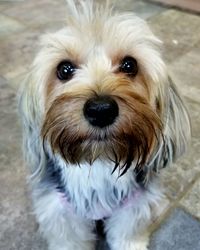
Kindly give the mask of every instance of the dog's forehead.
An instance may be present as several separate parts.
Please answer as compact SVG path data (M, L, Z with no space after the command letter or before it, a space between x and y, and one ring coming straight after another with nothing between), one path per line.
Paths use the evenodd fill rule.
M139 44L144 44L149 42L149 40L154 43L159 41L153 35L145 22L141 19L132 14L119 14L106 18L108 19L102 18L94 19L93 22L86 22L79 25L68 24L66 27L51 36L54 43L50 42L54 47L58 47L58 45L62 45L66 50L77 57L86 59L91 56L104 55L104 53L110 57L118 57L122 56L129 54L133 54L134 47L135 47ZM47 43L52 39L48 39ZM57 40L57 45L55 42Z
M145 21L137 17L133 14L118 14L105 18L98 18L91 21L83 21L83 23L69 23L62 29L54 33L43 36L42 45L41 49L32 64L37 67L40 65L40 72L50 72L56 68L59 63L65 60L69 60L81 68L82 72L89 72L88 69L95 74L95 70L106 72L114 72L119 66L124 57L129 56L133 57L136 59L141 70L143 72L155 81L158 81L158 75L165 75L165 67L159 52L159 48L161 44L160 40L152 33Z

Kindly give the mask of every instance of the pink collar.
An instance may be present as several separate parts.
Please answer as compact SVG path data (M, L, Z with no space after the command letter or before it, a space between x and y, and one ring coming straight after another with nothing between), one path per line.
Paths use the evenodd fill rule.
M142 189L138 189L134 191L136 192L132 192L132 194L128 197L125 198L120 201L120 204L113 208L109 209L104 208L100 202L98 205L98 209L97 209L94 211L90 211L85 214L84 217L91 220L100 220L105 218L109 218L112 214L120 210L120 209L129 208L135 205L135 203L136 203L143 192ZM60 192L58 193L62 203L65 207L70 213L75 213L75 208L74 210L73 206L70 201L68 201L66 196L62 193Z

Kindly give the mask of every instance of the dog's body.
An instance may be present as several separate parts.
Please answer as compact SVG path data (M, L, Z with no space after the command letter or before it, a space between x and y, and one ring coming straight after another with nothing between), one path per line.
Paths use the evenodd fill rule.
M107 240L111 250L147 250L148 238L145 229L151 223L153 207L159 206L163 196L157 181L157 172L167 165L184 152L190 135L190 123L183 103L168 76L165 65L158 51L159 40L153 35L144 21L132 14L114 14L107 8L94 7L90 1L82 2L80 7L76 7L73 1L69 1L69 14L67 27L56 33L44 37L41 50L33 63L33 69L24 86L20 101L21 112L23 117L25 154L31 169L31 182L33 193L34 209L42 231L48 241L50 250L95 250L95 221L103 220Z

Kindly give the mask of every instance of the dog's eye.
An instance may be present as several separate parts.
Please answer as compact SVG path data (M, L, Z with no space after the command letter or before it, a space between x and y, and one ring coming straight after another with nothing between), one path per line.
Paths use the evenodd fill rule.
M136 76L138 72L138 65L136 59L132 57L128 56L124 58L121 62L120 68L120 72L126 73L127 74L131 76Z
M70 80L73 76L74 73L76 69L76 67L72 62L68 61L62 61L57 67L57 77L61 80Z

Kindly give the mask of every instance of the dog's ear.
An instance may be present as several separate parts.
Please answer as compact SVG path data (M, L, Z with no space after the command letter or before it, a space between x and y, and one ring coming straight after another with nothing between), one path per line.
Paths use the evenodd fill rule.
M39 95L34 82L32 75L27 76L20 89L18 97L19 103L19 112L21 117L23 134L23 144L24 156L28 165L29 165L32 178L36 180L42 173L44 167L45 157L43 150L42 143L40 137L40 128L41 116L40 114L41 110L41 106L38 101L39 100L38 95Z
M163 133L163 137L150 163L151 167L156 171L160 169L165 167L173 162L186 151L187 148L190 141L191 133L191 128L190 119L187 111L182 99L179 94L175 86L170 77L168 77L168 81L167 86L164 92L162 97L163 101L163 125L164 129Z

